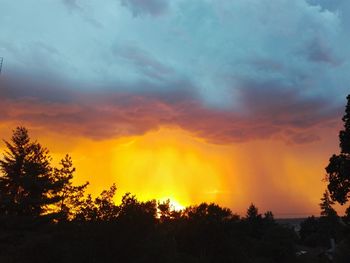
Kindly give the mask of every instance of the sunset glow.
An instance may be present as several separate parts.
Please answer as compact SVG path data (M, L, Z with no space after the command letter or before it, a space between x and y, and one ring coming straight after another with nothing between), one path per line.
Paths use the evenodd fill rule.
M8 140L14 127L22 125L28 128L31 136L49 149L56 165L65 154L71 155L76 169L75 183L91 182L87 191L95 196L115 182L117 186L116 202L120 202L122 195L129 191L141 200L169 198L176 208L206 202L214 202L227 207L242 215L253 201L262 211L271 210L279 217L319 214L319 201L326 186L324 179L326 166L331 155L338 152L338 135L350 80L349 25L346 13L350 6L342 1L314 0L280 1L214 1L171 0L153 1L114 0L98 1L24 1L19 8L15 1L1 0L1 7L5 14L1 16L0 57L5 57L0 78L0 138Z
M95 196L115 182L118 188L115 200L118 204L123 194L130 192L143 201L154 199L162 201L170 199L174 207L178 209L203 202L215 202L230 208L235 212L243 215L251 202L256 203L262 211L267 210L273 210L276 215L281 217L302 216L309 214L318 214L319 197L326 185L322 181L324 170L328 157L323 151L331 152L335 150L337 146L333 139L309 145L286 145L285 143L271 140L265 141L257 141L227 145L212 144L185 131L174 127L165 127L156 131L152 131L141 136L133 136L110 140L94 141L94 140L70 138L65 139L54 134L42 138L39 133L35 134L35 138L40 139L50 149L56 163L67 152L72 155L77 170L75 179L76 183L91 182L88 191ZM67 146L63 146L56 141L64 141L69 142ZM341 213L345 208L338 208ZM57 138L52 140L46 138Z

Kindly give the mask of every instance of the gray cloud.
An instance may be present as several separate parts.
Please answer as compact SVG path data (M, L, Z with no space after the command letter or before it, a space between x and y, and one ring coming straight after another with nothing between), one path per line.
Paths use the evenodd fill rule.
M121 4L129 8L133 15L134 16L144 15L159 16L165 13L169 7L169 5L168 0L120 0Z
M258 120L269 120L272 126L285 125L297 128L304 128L312 126L323 121L321 120L332 118L337 114L332 110L337 109L336 104L331 101L327 102L327 98L320 96L315 96L305 97L302 92L303 86L298 89L292 86L287 86L282 83L276 82L261 82L263 83L247 81L242 83L242 86L239 91L239 97L242 104L244 114Z
M3 9L19 24L14 31L11 21L4 16L0 17L0 23L4 25L0 40L0 51L6 60L6 64L20 71L26 71L40 75L54 74L73 89L91 89L102 90L106 87L123 92L139 92L143 94L151 91L173 91L176 83L191 83L185 87L193 89L192 93L198 95L196 98L210 107L225 108L238 107L239 102L236 95L239 91L241 78L253 81L292 83L294 87L303 86L308 88L304 92L306 97L310 93L331 93L337 101L344 96L346 91L343 86L350 81L348 74L350 57L347 46L348 41L341 22L345 18L337 13L309 4L303 0L294 1L264 0L247 4L246 0L228 1L215 1L175 0L171 2L171 11L161 19L150 19L144 16L134 19L129 15L127 10L114 0L107 0L102 4L96 0L86 1L68 1L68 5L82 7L76 14L67 13L61 2L53 4L44 3L34 9L31 0L26 1L20 9L13 2L6 0ZM160 1L125 1L124 5L135 8L144 14L160 14L169 8L170 2ZM100 24L93 27L86 23L86 14Z
M120 58L127 62L132 64L139 72L139 73L148 77L151 79L160 80L160 81L165 80L173 74L176 73L169 66L165 65L155 58L148 52L138 47L133 45L123 46L121 47L115 46L112 51L118 59Z
M316 63L328 63L335 66L339 65L342 61L334 55L334 51L321 39L314 39L314 40L310 42L310 44L304 47L303 54L305 56L312 61Z
M81 8L78 3L78 0L62 0L63 4L67 7L71 9L77 9L77 10L81 9Z
M343 3L348 0L343 1L345 0L306 0L311 4L315 5L319 5L323 8L331 10L335 10L339 8L342 4Z

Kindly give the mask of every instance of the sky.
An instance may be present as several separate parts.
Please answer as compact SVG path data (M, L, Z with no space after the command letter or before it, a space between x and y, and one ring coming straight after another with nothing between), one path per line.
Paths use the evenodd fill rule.
M0 138L8 139L16 125L24 125L29 129L33 137L49 148L56 162L67 153L71 154L77 168L76 183L90 181L89 191L96 195L116 181L119 197L126 192L132 192L141 199L170 198L175 203L185 206L205 201L219 203L242 215L252 201L263 211L270 210L281 216L294 216L319 213L318 204L326 185L323 180L330 155L338 152L338 134L349 88L350 53L348 47L350 39L350 2L346 0L107 0L28 0L24 1L0 0L0 55L4 60L0 81Z

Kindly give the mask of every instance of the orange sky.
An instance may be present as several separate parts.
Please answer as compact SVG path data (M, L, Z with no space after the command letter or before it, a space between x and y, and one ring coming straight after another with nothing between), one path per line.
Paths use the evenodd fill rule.
M268 139L225 145L212 144L194 136L188 132L175 127L163 127L158 130L150 131L144 135L102 140L94 140L81 137L73 137L45 132L36 129L30 130L32 136L44 145L49 148L55 163L68 152L72 157L77 170L75 179L76 183L91 182L88 191L95 195L108 188L114 181L118 186L117 203L125 192L130 192L136 195L141 200L170 198L173 202L183 206L204 202L215 202L230 208L235 212L243 215L248 205L252 202L258 206L261 212L271 210L279 217L315 215L319 213L318 203L325 188L325 183L321 181L325 173L323 168L328 164L328 159L333 152L337 152L337 132L332 129L323 131L329 139L301 145L288 144L279 140ZM4 138L8 138L11 130L10 126L2 124L0 130Z
M10 138L12 129L21 124L30 129L31 136L49 148L56 163L67 153L71 154L77 168L76 183L90 181L89 191L96 195L115 181L118 187L117 201L128 190L142 199L157 198L169 198L181 205L214 201L243 215L250 202L254 202L263 212L269 209L279 216L301 216L319 213L318 203L325 188L324 174L330 155L339 152L338 137L350 80L349 25L348 21L346 1L317 0L299 1L228 1L209 0L205 1L139 1L134 0L76 1L41 1L39 6L35 0L22 1L21 6L12 0L4 0L1 5L6 15L1 17L0 56L4 58L0 78L0 138Z

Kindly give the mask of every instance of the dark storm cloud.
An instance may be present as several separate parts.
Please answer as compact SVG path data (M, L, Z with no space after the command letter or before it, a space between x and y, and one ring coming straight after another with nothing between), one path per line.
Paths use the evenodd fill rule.
M265 82L261 83L249 81L250 82L242 83L239 93L239 97L244 108L244 113L256 119L268 119L271 121L271 125L289 125L293 127L297 127L304 128L309 127L335 116L337 112L333 111L336 106L331 102L327 102L327 98L316 96L305 97L301 91L303 87L297 88L284 85L279 82Z
M322 97L305 98L294 90L279 86L275 83L246 83L241 89L239 95L245 111L223 110L207 107L196 99L194 94L178 91L159 93L132 94L109 91L105 92L74 92L64 88L64 84L60 85L55 81L46 80L47 89L35 88L36 83L31 83L25 91L25 85L18 83L22 80L12 80L6 79L3 83L0 96L2 102L0 108L1 120L21 123L55 132L84 136L99 140L130 135L140 135L165 125L180 127L191 132L195 135L213 143L223 144L260 139L275 138L290 143L300 144L312 142L320 139L317 131L337 121L343 110ZM15 88L22 85L22 89Z
M4 100L11 100L15 101L27 98L35 98L35 100L46 102L65 102L74 101L77 97L77 93L69 87L73 84L71 82L67 82L63 80L58 76L51 74L48 72L42 72L42 74L25 74L22 72L13 72L6 72L1 76L0 87L0 98Z

